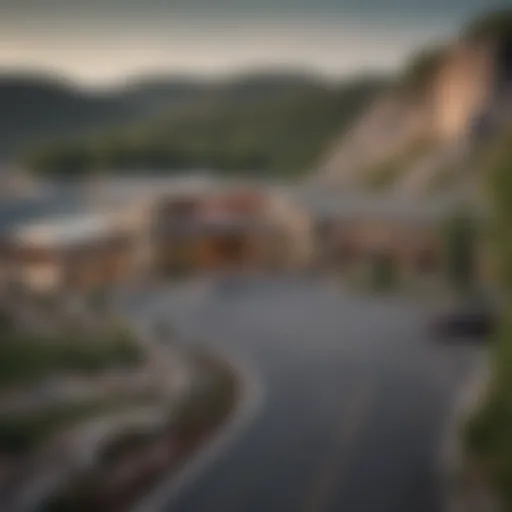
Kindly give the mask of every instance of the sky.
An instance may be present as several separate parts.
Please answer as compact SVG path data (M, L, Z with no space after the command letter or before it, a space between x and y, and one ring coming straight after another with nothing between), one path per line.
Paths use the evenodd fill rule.
M399 68L411 53L428 44L435 44L456 34L462 25L474 16L493 7L512 7L512 0L136 0L0 0L0 71L35 71L62 75L86 86L99 87L109 86L143 75L213 75L236 74L255 69L302 69L321 73L327 76L340 77L369 72L392 71Z

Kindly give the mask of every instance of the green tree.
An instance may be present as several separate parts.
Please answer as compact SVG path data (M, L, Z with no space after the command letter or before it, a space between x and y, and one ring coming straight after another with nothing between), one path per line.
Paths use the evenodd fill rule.
M370 285L374 291L386 291L392 289L397 283L398 276L397 273L397 266L391 255L384 253L379 253L374 256L371 263Z
M512 32L512 9L501 9L490 12L476 19L463 31L463 35L470 39L492 39L502 41L510 40Z
M491 219L491 237L494 243L494 249L498 270L498 286L505 296L502 323L497 333L493 338L491 357L491 378L485 401L468 422L465 433L466 441L471 453L485 473L491 484L499 491L504 504L503 510L512 510L512 230L512 133L509 133L499 144L491 158L492 162L488 170L489 184L489 197L492 214Z
M292 84L284 90L268 89L257 94L239 95L228 87L218 89L200 101L183 104L180 108L162 112L154 118L144 119L131 126L120 126L101 133L57 140L51 146L37 150L28 149L23 162L27 168L43 176L56 176L76 177L97 172L123 172L147 170L171 173L207 168L227 175L242 173L256 176L267 175L297 177L314 167L333 143L337 141L372 98L386 86L386 80L371 78L335 85L314 82L308 85Z
M489 172L490 196L493 212L492 237L494 244L495 254L498 265L498 277L500 286L510 300L512 296L512 234L511 230L512 220L512 134L509 134L499 149Z
M472 215L466 211L461 211L448 220L445 229L445 250L446 272L449 283L457 290L463 292L469 291L475 285L475 270L477 235L476 223Z

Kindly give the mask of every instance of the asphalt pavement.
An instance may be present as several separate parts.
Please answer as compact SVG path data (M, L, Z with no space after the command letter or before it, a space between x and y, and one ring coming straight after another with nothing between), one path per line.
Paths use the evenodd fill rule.
M173 287L133 298L130 316L149 322L167 319L185 341L217 349L243 363L262 389L262 400L252 419L210 463L176 492L170 492L161 509L171 512L435 512L441 510L442 495L439 467L441 440L454 400L480 357L475 347L460 345L442 345L429 338L427 328L428 310L418 302L401 297L354 296L326 281L295 278L264 279L256 278L226 285L211 282L187 287Z

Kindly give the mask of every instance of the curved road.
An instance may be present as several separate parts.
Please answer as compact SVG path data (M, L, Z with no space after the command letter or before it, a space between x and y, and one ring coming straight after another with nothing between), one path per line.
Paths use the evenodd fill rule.
M429 340L425 330L426 312L424 308L405 299L350 296L324 282L294 279L255 280L230 289L215 286L184 292L164 292L142 301L142 308L152 319L167 318L191 340L200 340L249 363L263 386L263 400L253 420L208 467L167 502L163 510L181 512L434 512L440 510L440 488L438 474L439 445L446 419L457 390L477 360L478 352L466 346L440 346Z

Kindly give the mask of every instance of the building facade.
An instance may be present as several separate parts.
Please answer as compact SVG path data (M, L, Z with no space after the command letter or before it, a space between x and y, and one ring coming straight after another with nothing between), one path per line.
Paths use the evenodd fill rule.
M103 215L97 214L89 214L60 218L43 220L17 226L3 237L1 255L3 265L10 280L35 292L50 292L63 289L78 291L85 291L113 285L124 280L136 271L135 245L131 234L121 228Z
M296 267L308 264L311 239L309 216L297 210L294 205L261 191L244 189L235 189L219 192L198 194L160 200L154 210L153 239L156 265L162 271L170 271L259 270Z

